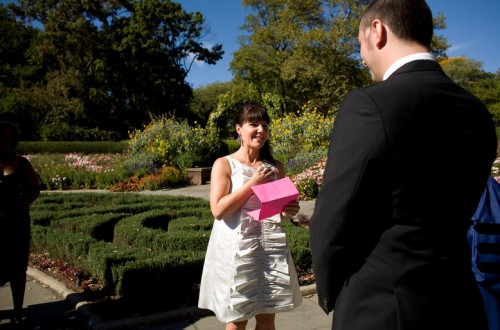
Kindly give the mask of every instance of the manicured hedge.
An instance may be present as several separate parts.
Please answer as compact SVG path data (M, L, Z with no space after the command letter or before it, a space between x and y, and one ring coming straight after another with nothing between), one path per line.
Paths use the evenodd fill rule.
M32 224L32 248L34 252L46 253L55 258L61 258L70 263L80 267L98 281L102 282L107 290L112 294L134 299L150 299L153 291L154 296L171 297L171 307L197 303L197 285L200 281L204 257L213 221L208 201L196 198L175 196L155 196L131 193L81 193L43 192L33 205L31 210ZM290 248L298 270L310 270L309 232L284 220L284 228L289 239Z
M128 148L128 141L110 142L68 142L52 141L48 142L30 141L20 141L17 147L17 152L20 154L29 154L52 153L58 154L73 153L96 154L107 153L113 154L118 153L125 153Z

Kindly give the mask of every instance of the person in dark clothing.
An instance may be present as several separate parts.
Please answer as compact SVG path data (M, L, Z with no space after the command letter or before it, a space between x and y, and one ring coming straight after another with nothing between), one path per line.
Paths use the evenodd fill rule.
M37 176L29 160L14 153L19 136L16 126L6 122L0 122L0 266L0 286L10 281L14 310L12 321L13 325L20 325L22 321L22 316L29 251L30 237L30 220L29 209L30 205L39 195L40 190Z
M322 187L316 199L315 208L310 221L310 239L313 265L320 307L327 313L333 311L333 330L413 329L487 329L484 307L471 268L471 254L467 239L467 230L490 173L492 164L496 156L497 142L493 121L484 104L470 93L457 85L445 74L430 52L430 46L433 33L433 16L425 0L374 0L367 7L359 27L360 54L363 64L369 67L375 85L351 91L342 102L334 125Z

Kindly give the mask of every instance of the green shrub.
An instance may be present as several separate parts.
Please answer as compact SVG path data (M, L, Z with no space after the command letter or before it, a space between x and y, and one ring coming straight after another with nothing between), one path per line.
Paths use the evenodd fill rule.
M312 270L312 258L310 250L309 234L309 230L294 225L289 221L283 221L283 228L287 236L289 244L291 254L299 274L308 272Z
M204 257L204 252L198 251L181 251L175 254L162 254L149 259L133 260L114 268L113 277L117 280L116 285L116 289L124 298L134 300L146 298L160 301L165 308L175 308L181 306L185 306L186 303L195 304L198 296L197 284L200 283ZM165 297L170 297L176 299L165 299ZM155 295L151 295L150 292L155 292Z
M181 217L170 220L168 229L170 232L179 231L187 232L194 231L211 231L212 226L214 221L210 211L208 211L202 216L189 216Z
M208 201L196 198L175 196L157 196L127 193L80 193L42 192L41 196L34 202L31 210L32 224L32 251L38 253L48 253L50 257L60 258L80 268L102 283L110 294L132 299L149 299L151 292L165 293L154 296L163 297L168 294L177 299L168 299L168 308L175 308L183 305L196 303L198 292L196 288L200 281L205 253L213 220ZM298 270L308 272L310 268L309 234L307 230L293 225L285 220L283 226L289 240L290 249Z
M121 288L117 284L122 280L114 275L116 273L115 269L121 267L122 265L137 259L135 249L131 248L123 247L119 249L108 243L102 242L96 242L90 246L86 258L83 258L82 263L82 267L92 275L92 277L102 282L106 290L112 294L119 294Z
M127 157L123 162L123 167L128 176L133 176L141 177L146 174L157 173L162 166L162 162L159 156L155 154L143 152L138 152L133 155L133 157Z
M327 158L328 152L328 147L320 147L308 152L301 151L292 159L290 159L285 163L285 167L287 175L297 175Z
M275 119L270 126L270 130L272 135L271 146L277 158L285 162L296 157L300 152L309 152L319 148L323 148L328 146L333 125L334 117L328 117L316 111L316 108L311 108L310 104L306 104L301 110L296 113L289 113Z
M91 246L98 241L88 235L84 235L63 230L58 228L33 225L31 229L31 233L32 239L30 249L35 252L48 253L53 258L58 258L66 261L76 266L84 266L83 260L85 259Z
M97 128L87 128L75 126L71 126L65 123L59 123L52 123L43 125L40 130L41 139L45 141L116 141L120 139L120 134L115 131L102 130Z
M110 214L99 214L85 215L65 218L52 222L51 226L54 228L59 228L66 231L88 235L97 240L109 242L113 242L114 230L116 223L125 217L131 215L126 213L112 213Z
M309 167L300 173L290 176L292 181L295 185L300 194L299 197L300 200L307 200L314 199L317 195L323 183L323 178L324 172L326 165L326 158L325 158L316 164Z
M60 154L71 153L94 154L117 154L126 153L128 146L128 141L112 142L84 142L78 141L70 142L54 141L46 142L20 141L17 147L17 152L20 154Z
M201 127L192 127L184 120L174 118L160 117L144 127L143 131L139 130L130 133L130 138L129 149L132 155L143 153L147 153L157 156L164 165L179 167L184 169L196 166L211 166L214 160L218 157L227 153L227 146L219 138L217 134Z
M228 153L230 154L236 152L240 147L240 143L238 140L234 139L228 139L224 140L228 148Z

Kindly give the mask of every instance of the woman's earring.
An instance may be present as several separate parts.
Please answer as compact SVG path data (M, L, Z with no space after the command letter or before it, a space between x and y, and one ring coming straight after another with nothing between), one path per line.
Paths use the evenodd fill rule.
M237 140L240 144L241 142L241 137L242 136L238 135Z

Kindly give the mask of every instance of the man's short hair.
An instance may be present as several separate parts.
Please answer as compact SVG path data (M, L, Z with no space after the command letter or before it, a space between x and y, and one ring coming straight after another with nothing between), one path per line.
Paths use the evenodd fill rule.
M401 39L416 42L426 47L430 48L433 32L433 20L432 13L425 0L373 0L367 7L361 21L360 27L364 29L368 28L374 19L380 19L383 23L387 25L394 35Z

